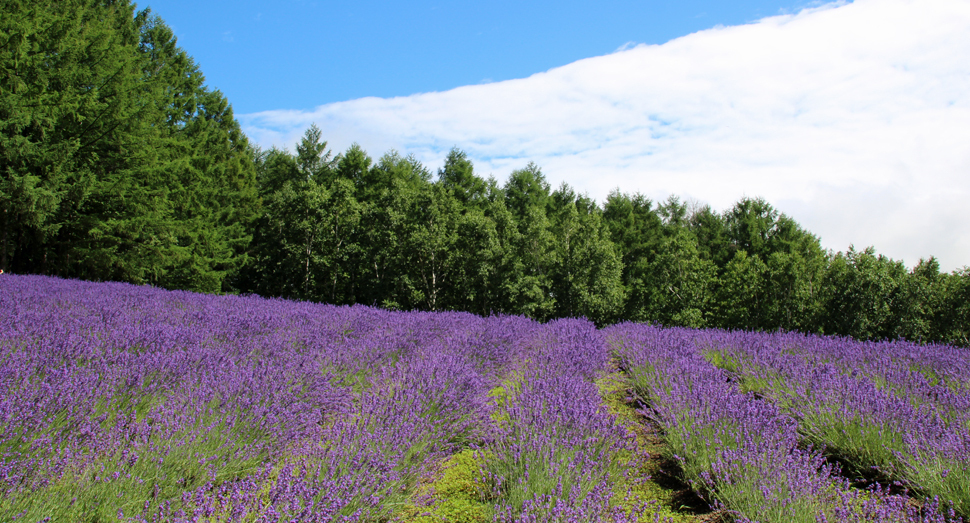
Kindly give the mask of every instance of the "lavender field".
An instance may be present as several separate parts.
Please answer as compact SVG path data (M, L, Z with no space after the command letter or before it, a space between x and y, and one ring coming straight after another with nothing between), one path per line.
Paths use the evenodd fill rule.
M391 522L595 522L794 521L958 522L970 516L970 352L952 347L854 341L801 335L669 329L630 323L599 329L586 320L561 320L542 324L520 317L481 317L464 313L414 313L232 296L211 296L128 285L0 275L0 521ZM688 510L670 491L677 481L705 506Z

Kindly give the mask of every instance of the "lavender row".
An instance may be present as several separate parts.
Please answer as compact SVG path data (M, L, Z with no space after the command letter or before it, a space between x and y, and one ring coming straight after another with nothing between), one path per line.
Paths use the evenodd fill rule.
M567 320L542 325L517 317L482 318L462 313L396 313L363 307L337 307L254 298L206 296L119 284L96 284L17 275L0 282L0 520L91 519L138 521L385 521L413 502L415 491L447 457L471 447L490 487L482 495L496 521L623 521L638 516L613 507L617 452L630 452L629 435L602 408L593 380L609 356L602 334L587 321Z
M861 342L846 338L819 336L796 333L756 333L709 331L725 341L718 346L739 347L761 359L771 359L771 366L786 367L796 363L793 358L800 359L803 367L808 368L827 366L840 372L871 380L879 389L885 389L916 404L929 403L949 415L961 416L970 411L970 351L946 345L920 345L904 341Z
M495 521L504 523L553 522L607 522L618 523L637 521L645 507L628 512L616 506L614 488L624 471L618 464L617 455L622 452L633 452L633 436L606 411L593 380L604 370L609 355L603 334L585 320L559 320L546 325L525 356L522 372L516 380L504 383L502 396L508 399L498 426L498 436L489 450L494 454L487 467L496 498L502 501L496 504Z
M11 277L1 280L0 387L0 519L38 520L59 511L65 519L108 518L174 520L204 517L274 521L285 517L308 521L357 520L384 516L435 461L472 441L487 438L487 391L507 360L518 337L535 326L531 321L514 318L484 319L465 314L397 314L360 307L342 308L250 298L203 296L116 284L93 284L36 277Z
M938 498L966 517L970 514L970 394L966 386L968 356L965 350L939 346L921 347L905 343L862 343L851 340L781 333L772 334L708 331L701 336L710 356L748 383L798 419L800 432L808 440L828 447L863 473L875 471L885 480L899 480L928 497ZM927 355L919 358L921 349Z
M707 362L698 346L704 339L699 332L685 329L662 329L646 325L623 324L606 329L611 341L636 390L651 407L644 412L663 426L668 440L688 479L696 489L707 494L715 504L734 514L741 521L779 522L856 521L946 521L948 516L931 503L918 510L905 498L877 490L862 492L851 488L836 468L828 464L818 450L801 447L797 421L772 403L742 392L730 381L727 373Z

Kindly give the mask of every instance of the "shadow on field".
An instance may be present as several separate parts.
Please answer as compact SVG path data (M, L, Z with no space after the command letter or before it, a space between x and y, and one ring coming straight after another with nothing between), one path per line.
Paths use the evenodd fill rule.
M677 461L669 458L659 459L658 470L653 476L653 480L660 488L669 492L671 508L679 513L690 515L701 516L715 514L706 500L705 500L686 483L682 481L683 473Z
M862 465L863 461L851 454L835 448L827 448L823 453L827 463L833 467L837 474L847 479L851 488L862 490L879 490L893 495L914 496L921 494L904 483L895 479L892 475L885 472L876 467L869 467Z
M665 439L663 429L647 413L652 411L650 406L635 396L630 391L626 391L627 395L622 402L629 413L633 415L637 422L634 429L637 434L639 445L651 455L643 470L649 474L649 481L655 490L655 494L667 508L672 519L678 523L727 523L730 519L725 511L712 509L711 505L684 480L684 473L679 462L672 457Z

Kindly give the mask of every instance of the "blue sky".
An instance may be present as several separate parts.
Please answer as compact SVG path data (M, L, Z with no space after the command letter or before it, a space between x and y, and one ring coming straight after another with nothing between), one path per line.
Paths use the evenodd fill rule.
M173 28L181 46L199 62L210 86L222 90L239 114L275 109L308 109L322 104L370 96L389 97L444 90L466 85L520 78L589 57L607 54L628 43L657 44L713 26L743 24L768 16L797 10L810 2L767 0L711 1L690 0L664 1L532 2L514 1L419 1L397 2L376 1L332 2L293 0L154 0L139 3L139 8L149 7Z
M911 266L932 254L946 271L970 266L970 48L970 0L863 0L831 2L598 2L595 9L580 3L354 3L160 0L150 6L175 29L180 45L198 61L210 85L225 92L249 138L261 147L292 148L310 124L317 124L336 153L357 142L375 158L393 149L414 156L434 172L452 146L458 146L474 161L477 173L503 182L511 171L536 161L554 187L563 182L601 202L614 187L661 201L672 195L722 211L743 197L763 197L821 238L823 247L835 251L869 247Z

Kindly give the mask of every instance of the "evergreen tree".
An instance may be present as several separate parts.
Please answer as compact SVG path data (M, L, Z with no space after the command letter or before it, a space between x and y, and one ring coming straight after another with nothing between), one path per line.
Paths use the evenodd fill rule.
M419 308L432 311L448 309L451 305L448 298L454 284L457 265L456 246L458 239L460 204L451 193L439 184L432 184L418 190L408 214L408 223L402 246L406 256L406 267L405 276L410 302Z
M361 206L360 243L361 247L360 278L356 295L358 302L395 309L402 308L411 303L402 296L403 276L406 267L406 254L404 244L409 216L416 193L430 182L431 173L412 156L403 157L395 151L388 151L369 171L366 189L358 200Z
M899 289L899 299L895 301L893 314L896 326L893 336L914 341L927 341L932 340L935 328L934 320L940 307L942 306L940 289L944 275L939 274L939 265L936 259L931 257L927 260L921 259L902 282Z
M159 17L149 17L141 32L140 51L149 58L145 72L151 84L159 91L166 124L161 127L164 145L156 168L166 173L171 185L170 199L173 205L173 218L177 243L177 257L167 273L156 282L167 287L213 292L229 290L223 283L227 277L238 272L244 263L251 238L251 223L259 212L255 168L247 139L243 134L227 100L219 91L211 91L204 84L204 77L198 67L185 51L177 47L173 33Z
M354 188L356 193L361 194L365 193L369 191L369 180L370 170L373 160L357 143L353 143L338 159L334 175L339 178L349 181Z
M608 196L604 206L603 219L620 257L622 268L622 280L626 298L621 318L639 321L650 321L650 293L647 284L651 262L663 239L663 224L651 201L641 194L625 195L614 189Z
M955 344L970 348L970 268L964 267L963 269L941 277L935 293L937 302L941 305L933 313L931 340Z
M523 169L514 170L510 175L504 187L504 195L506 199L506 206L521 224L528 214L535 210L542 210L544 215L545 208L549 201L550 187L539 167L531 162Z
M551 317L554 311L555 299L552 294L551 270L556 261L555 244L547 214L547 206L549 202L549 185L538 166L530 162L526 168L513 171L503 189L510 220L502 228L505 246L505 255L502 266L501 301L505 304L506 312L525 315L543 321Z
M710 206L705 205L688 217L687 226L697 239L699 252L701 256L713 262L722 271L731 260L735 251L728 237L727 229L724 217L720 214L713 211Z
M465 153L456 147L450 150L446 158L444 166L438 171L439 182L452 193L459 202L466 208L480 204L486 195L487 187L485 181L474 174L473 165Z
M777 221L780 215L772 206L762 199L743 198L735 204L733 208L725 212L725 222L727 234L733 245L735 250L742 250L751 255L756 256L765 261L772 251L772 241L777 230Z
M657 207L657 213L664 225L665 231L668 235L677 234L682 229L687 227L690 214L686 203L682 202L679 197L672 195Z
M296 159L299 171L307 181L313 180L319 183L325 183L332 178L331 174L338 160L332 157L332 151L328 150L326 141L321 141L322 132L315 124L311 124L296 147L297 151Z
M820 251L810 251L806 254L798 250L773 252L768 258L765 286L767 300L764 301L763 322L760 327L769 330L795 330L805 332L821 332L817 317L822 313L823 305L820 284L824 274L825 260ZM745 326L749 329L759 328L752 326Z
M173 241L169 227L167 193L164 187L142 183L139 179L148 177L160 131L151 125L160 119L155 91L146 92L143 71L145 61L138 51L140 25L145 23L145 16L135 18L133 7L122 2L105 4L73 0L39 6L30 1L5 1L0 19L0 32L6 41L0 50L0 172L3 177L0 195L3 231L0 240L0 268L17 272L37 272L103 279L127 279L141 282L163 271L157 261L170 254Z
M690 327L706 327L707 309L711 301L716 272L713 262L704 259L699 255L696 238L685 228L675 229L662 243L657 254L649 265L646 287L650 297L647 309L641 313L647 317L637 318L642 321L656 321L665 325L676 325Z
M502 252L495 222L488 217L483 210L473 207L465 209L458 220L455 248L455 271L449 299L449 307L458 310L463 310L483 315L488 315L499 310L496 293L490 285L497 277L501 266ZM488 205L488 201L482 201L481 205Z
M717 282L713 308L708 320L711 325L727 329L764 330L767 324L766 311L767 294L766 279L768 268L757 256L749 256L744 250L738 250L732 259L725 266Z
M250 221L257 211L252 154L224 97L205 88L200 70L179 47L165 23L145 10L136 14L131 3L70 0L41 7L30 1L4 2L0 31L8 40L0 51L0 122L0 268L100 280L111 279L208 291L224 291L224 283L244 262Z
M625 296L622 279L622 263L613 243L609 239L609 233L601 218L601 212L592 200L585 197L577 197L564 182L551 196L550 204L552 233L556 241L556 261L551 275L556 317L587 317L600 325L616 319L620 314Z

